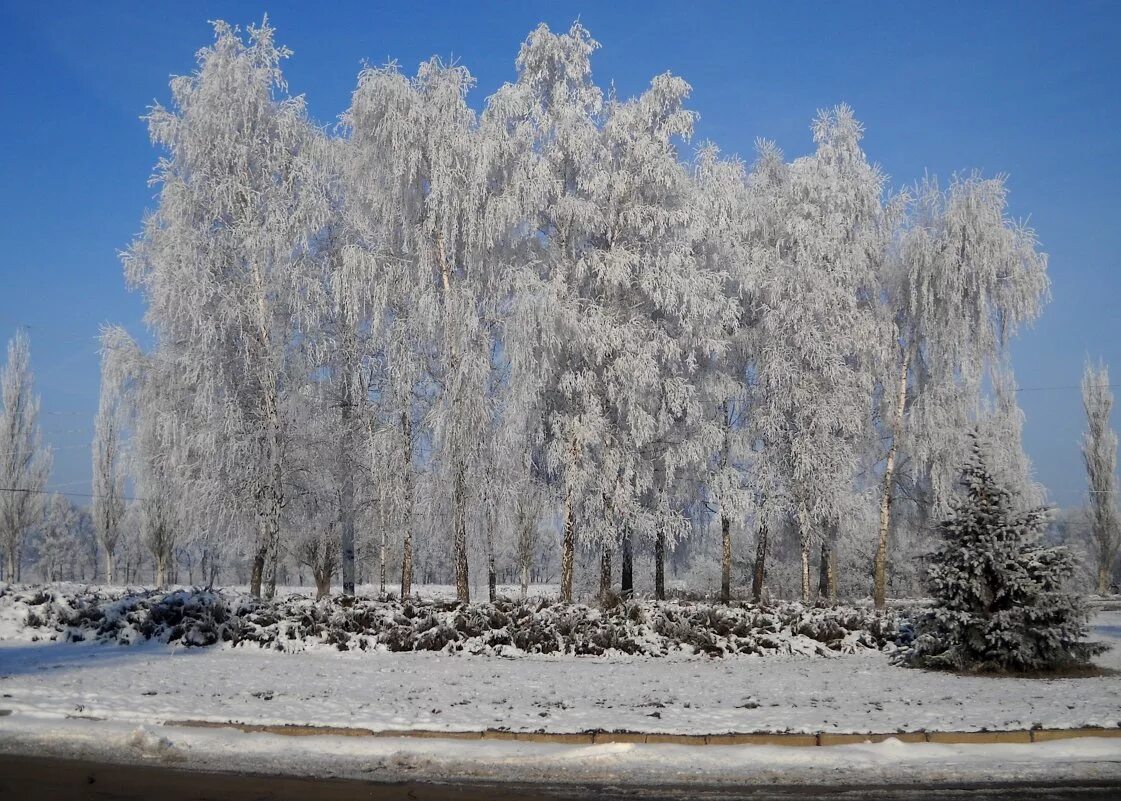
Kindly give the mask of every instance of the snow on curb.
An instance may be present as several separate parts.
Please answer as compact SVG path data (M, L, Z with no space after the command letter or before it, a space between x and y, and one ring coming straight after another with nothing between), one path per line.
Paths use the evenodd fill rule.
M862 743L876 743L894 740L910 743L974 744L1024 744L1093 737L1100 738L1121 738L1121 728L1088 727L1068 729L1037 729L982 731L939 731L872 733L845 733L820 732L816 734L757 732L709 734L674 734L625 731L547 732L517 732L499 729L465 731L443 730L374 730L363 728L286 724L282 725L188 720L167 720L161 725L180 728L233 729L247 733L263 733L286 736L402 737L407 738L460 740L504 740L571 745L598 745L612 743L699 745L763 745L797 747L826 747Z
M793 748L762 744L693 748L675 743L559 743L479 738L469 740L419 737L291 736L210 728L202 729L79 720L60 721L13 715L0 730L0 752L92 760L107 764L153 763L187 770L361 779L376 782L425 781L431 782L594 783L653 785L740 785L747 783L794 785L850 785L1067 780L1121 780L1121 739L1100 737L1021 744L906 743L896 738L824 748Z

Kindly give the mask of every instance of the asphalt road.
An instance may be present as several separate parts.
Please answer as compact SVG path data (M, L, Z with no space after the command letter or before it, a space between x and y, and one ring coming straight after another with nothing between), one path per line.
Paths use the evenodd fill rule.
M1075 785L1034 782L1027 784L1008 783L966 786L771 786L753 787L565 785L561 786L490 783L456 785L414 782L390 784L350 779L325 779L198 772L160 765L115 765L57 758L0 755L0 799L17 801L340 801L344 799L443 801L521 801L527 799L664 799L668 801L746 799L753 801L810 801L817 798L833 801L914 801L921 798L936 801L1007 801L1014 798L1035 801L1115 801L1121 797L1121 782L1081 782Z

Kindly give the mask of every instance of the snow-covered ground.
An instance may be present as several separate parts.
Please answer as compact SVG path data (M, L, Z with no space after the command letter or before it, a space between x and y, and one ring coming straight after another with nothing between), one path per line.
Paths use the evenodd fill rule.
M674 782L751 780L825 783L959 780L966 775L992 781L1032 778L1121 778L1121 738L996 746L886 743L812 748L612 744L576 746L520 742L322 736L294 737L163 725L178 720L355 727L376 730L476 731L483 728L556 732L631 730L670 733L777 732L872 732L1121 726L1121 675L1041 680L972 677L920 671L892 665L889 653L709 657L676 652L665 656L480 655L440 652L341 651L321 646L291 653L222 644L200 648L151 640L130 645L33 641L12 610L0 624L0 751L76 756L108 760L160 760L204 769L278 771L300 774L400 778ZM1094 636L1116 646L1097 660L1102 667L1121 671L1121 609L1104 609L1095 615Z
M257 648L190 648L151 641L130 646L0 640L0 707L45 718L81 715L145 725L176 719L353 726L379 730L477 730L483 728L560 732L596 729L681 733L780 731L890 732L929 729L960 730L1121 725L1121 676L1040 680L960 676L892 666L887 655L875 652L817 658L732 656L716 659L701 656L627 657L520 656L515 658L434 652L400 653L347 651L322 648L296 653L277 653ZM1121 611L1103 611L1096 616L1095 636L1121 644ZM1099 659L1102 666L1121 670L1121 649L1115 648Z

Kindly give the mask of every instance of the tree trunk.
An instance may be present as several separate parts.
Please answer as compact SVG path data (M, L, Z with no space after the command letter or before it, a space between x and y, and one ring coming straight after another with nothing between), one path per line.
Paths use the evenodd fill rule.
M625 526L623 533L621 547L621 597L628 599L634 596L633 573L633 533L629 526Z
M331 577L331 571L316 567L313 571L317 592L316 599L320 600L330 595Z
M1097 591L1098 595L1104 595L1108 594L1110 585L1110 571L1109 566L1103 559L1099 564L1097 576Z
M521 597L524 602L528 597L528 589L530 581L530 566L527 561L521 564L520 577Z
M469 574L467 554L466 519L466 493L465 468L456 455L453 480L453 556L455 565L457 600L467 604L470 600ZM447 257L443 237L438 235L436 239L437 258L440 266L442 282L445 322L450 314L450 298L452 269ZM460 357L453 341L448 356L449 373L454 374L458 369ZM452 403L455 399L453 394Z
M106 578L106 584L111 586L114 581L114 576L113 551L106 547L105 552Z
M216 550L207 546L204 552L207 556L207 567L203 570L207 589L212 588L218 581L220 566L217 555Z
M663 531L659 528L655 541L655 598L658 600L665 600L665 536Z
M412 472L412 435L411 422L406 411L401 414L402 425L404 458L404 494L402 510L403 525L401 581L401 599L403 600L411 594L413 573L412 510L412 497L413 493Z
M453 490L453 519L454 553L457 595L457 600L464 603L470 602L470 593L467 551L466 514L466 499L465 472L462 465L457 465L455 470Z
M250 584L250 594L256 598L260 598L262 594L262 581L266 556L266 550L259 546L254 553L251 567Z
M263 596L270 600L275 597L279 556L280 522L281 507L279 495L275 492L267 492L265 509L260 519L260 531L261 543L259 547L261 551L260 555L263 560L263 569L261 579L263 585Z
M5 576L8 582L15 583L17 578L16 573L16 550L13 544L6 549L6 561Z
M731 527L731 519L726 515L721 515L722 544L721 581L721 601L727 605L731 599L732 548Z
M762 524L757 535L757 543L752 582L752 598L755 603L761 602L765 576L765 567L768 545L768 531L767 524Z
M874 563L874 584L873 591L874 605L877 610L883 610L886 605L887 561L888 540L890 525L895 463L898 439L902 432L903 421L908 388L908 373L912 350L908 347L903 352L896 402L892 417L892 442L886 459L880 508L879 534Z
M355 592L355 525L354 502L354 487L353 478L348 467L344 464L340 500L340 552L342 579L342 592L344 596L353 596ZM328 576L328 593L330 577Z
M600 568L600 575L599 594L602 605L606 606L609 601L612 585L612 564L610 548L605 544L602 549Z
M575 522L571 482L566 479L566 491L564 503L564 525L562 547L561 574L561 603L571 603L573 599L573 577L575 553ZM573 438L569 449L571 464L573 470L580 456L581 451L579 443Z
M826 536L822 539L819 572L819 597L835 601L837 593L836 564L836 556L834 546L830 537Z
M731 531L731 520L724 511L722 505L721 522L722 546L721 569L721 601L726 604L730 603L731 595L732 552ZM721 458L721 468L727 470L731 455L731 428L732 422L730 401L726 398L722 404L723 444Z
M163 588L167 580L167 555L161 554L156 556L156 571L155 582L157 588Z
M809 603L811 599L810 564L809 543L802 545L801 552L801 595L803 603Z
M341 476L339 497L340 553L342 580L342 592L344 596L353 596L355 592L355 519L354 482L350 464L344 460L340 460ZM351 421L354 400L349 373L344 382L344 395L340 409L343 432L343 450L347 457L354 451Z
M807 604L811 601L812 595L810 576L810 551L813 539L807 527L809 516L803 511L799 511L796 520L799 535L801 564L801 592L802 602Z
M384 597L386 594L387 578L388 538L388 531L386 527L382 526L380 547L379 550L379 595Z
M264 595L265 599L270 600L275 599L277 584L279 566L278 539L270 545L265 564L264 583Z
M560 599L562 603L573 603L573 578L575 543L575 523L571 495L569 491L565 496L561 568L561 578Z
M485 530L485 546L487 565L487 574L488 594L489 602L494 603L497 599L497 582L496 557L493 537L497 523L496 519L497 515L493 506L488 505L488 510L483 519L483 523ZM489 483L493 486L493 478Z

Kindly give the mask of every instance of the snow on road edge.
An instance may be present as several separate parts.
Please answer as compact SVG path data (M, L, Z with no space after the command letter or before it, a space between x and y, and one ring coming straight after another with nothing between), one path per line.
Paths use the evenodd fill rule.
M460 741L337 736L293 737L222 730L197 730L78 719L59 720L17 713L0 719L0 752L83 759L112 763L147 763L192 770L363 779L375 781L426 781L595 782L658 784L723 784L738 783L825 784L928 783L932 782L1121 779L1121 739L1090 738L1023 745L973 745L905 744L897 740L809 749L770 746L707 746L613 744L578 746L499 741Z

